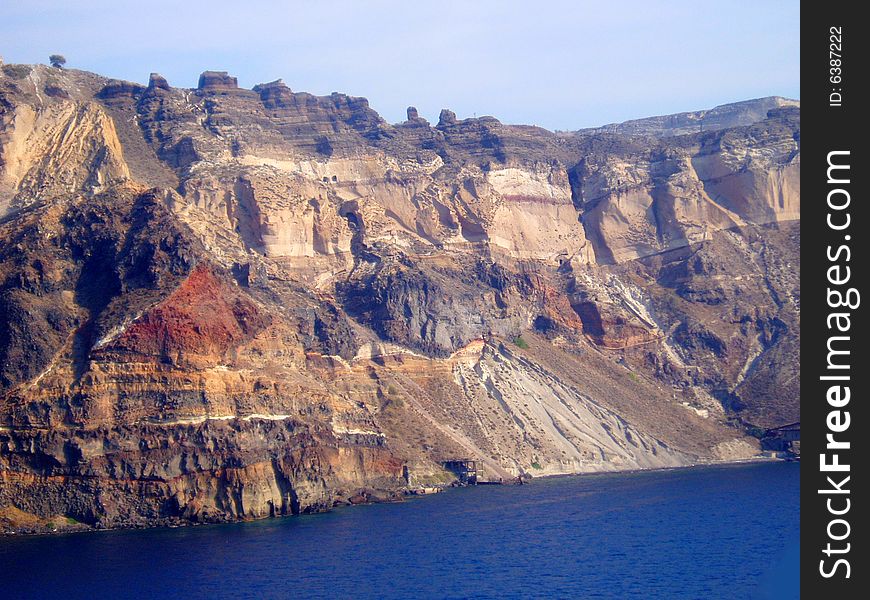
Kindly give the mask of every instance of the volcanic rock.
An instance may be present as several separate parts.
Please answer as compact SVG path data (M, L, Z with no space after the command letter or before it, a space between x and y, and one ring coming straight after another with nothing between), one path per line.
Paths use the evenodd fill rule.
M440 113L439 118L438 127L445 127L457 124L456 114L452 111L445 108Z
M216 91L232 89L237 89L238 85L237 78L230 76L224 71L205 71L200 76L198 86L199 91Z
M148 89L151 90L159 89L169 91L170 87L166 79L161 75L157 73L151 73L149 77Z
M799 420L800 266L800 109L794 101L766 99L577 132L556 133L486 117L459 120L445 108L434 128L409 107L408 121L391 126L361 97L293 92L279 80L244 91L226 72L203 72L198 91L173 88L153 73L147 88L74 70L3 64L0 82L0 527L9 531L42 531L60 515L96 528L244 519L323 510L359 498L388 498L410 487L449 484L443 462L473 456L489 478L676 466L751 456L759 447L753 431Z

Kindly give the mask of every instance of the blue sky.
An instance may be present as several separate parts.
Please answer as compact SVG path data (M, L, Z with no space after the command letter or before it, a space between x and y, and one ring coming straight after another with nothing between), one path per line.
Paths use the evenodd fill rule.
M545 1L455 1L235 0L192 1L46 0L13 1L4 6L0 28L0 53L7 62L44 63L51 52L65 54L69 66L144 83L152 71L163 73L174 86L194 87L201 70L228 70L244 88L282 77L293 90L324 94L337 91L365 97L389 122L403 121L407 105L417 105L421 115L435 121L441 108L450 107L461 118L490 113L505 122L534 124L553 129L575 129L646 116L711 107L718 104L772 94L799 98L799 1Z

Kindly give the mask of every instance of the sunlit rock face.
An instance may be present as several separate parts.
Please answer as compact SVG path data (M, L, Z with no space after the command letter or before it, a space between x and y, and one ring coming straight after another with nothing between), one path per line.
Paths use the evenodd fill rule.
M748 431L799 420L799 106L776 97L567 134L502 123L492 117L461 119L446 108L434 127L410 107L406 122L389 125L361 98L338 94L322 97L293 91L280 80L245 90L227 72L204 72L196 89L176 88L156 73L145 86L72 70L2 64L0 81L0 528L23 531L69 522L98 527L242 519L320 510L361 497L390 499L410 487L450 482L441 462L469 456L481 461L489 478L672 466L751 456L759 447Z

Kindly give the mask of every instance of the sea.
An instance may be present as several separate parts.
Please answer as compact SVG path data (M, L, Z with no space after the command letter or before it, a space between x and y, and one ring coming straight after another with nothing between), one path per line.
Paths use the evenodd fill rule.
M799 463L767 462L656 471L539 478L524 486L470 486L396 503L346 507L328 513L233 524L0 538L0 598L190 598L545 598L786 599L799 597Z

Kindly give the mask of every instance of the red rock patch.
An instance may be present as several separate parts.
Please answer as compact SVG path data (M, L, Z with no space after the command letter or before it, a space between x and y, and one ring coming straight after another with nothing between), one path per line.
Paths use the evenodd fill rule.
M269 320L250 299L219 278L210 267L199 265L171 295L158 305L136 320L120 335L102 350L109 352L129 352L172 359L180 354L208 355L218 357L249 340L267 325Z

